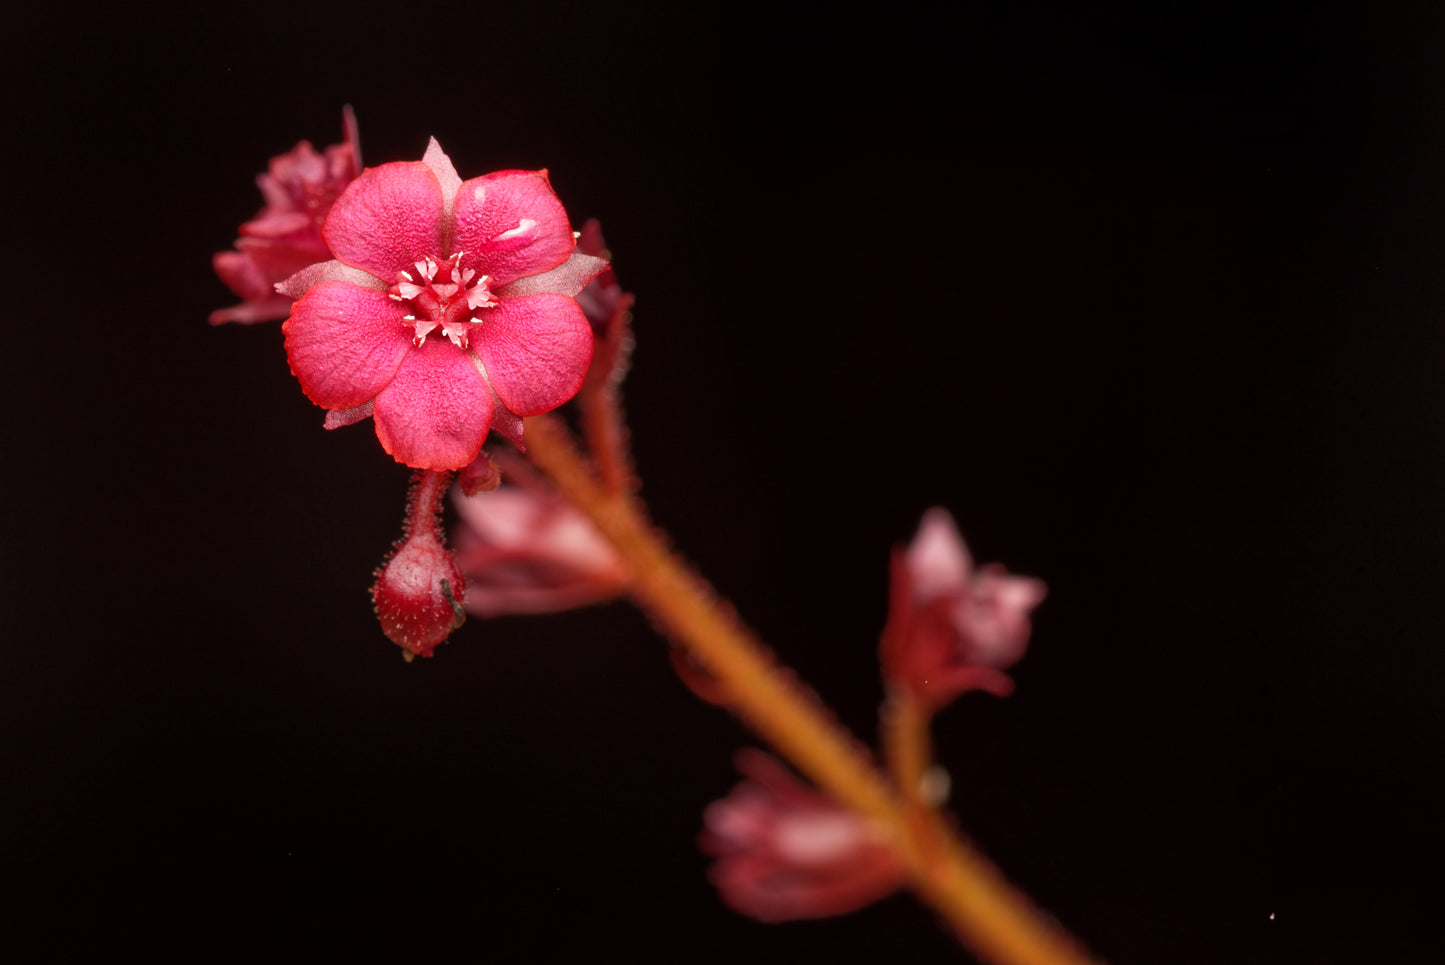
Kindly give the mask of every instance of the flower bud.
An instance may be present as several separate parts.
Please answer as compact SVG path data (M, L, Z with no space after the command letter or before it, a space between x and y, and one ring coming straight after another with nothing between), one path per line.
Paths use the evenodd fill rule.
M890 594L890 610L880 653L887 683L938 709L965 691L982 690L1004 697L1012 690L1012 680L1003 671L1021 659L1030 637L1030 611L1042 601L1047 589L1041 580L1011 575L998 565L976 567L949 513L936 507L925 514L918 534L907 549L894 553Z
M494 491L465 496L466 475L452 498L461 521L453 533L459 565L467 580L465 608L478 617L558 612L608 600L625 593L631 581L629 567L609 541L569 501L516 454L505 450L491 454L493 464L506 481Z
M457 482L464 495L471 496L496 490L502 482L501 470L484 449L473 462L459 472Z
M863 819L796 779L780 762L759 750L740 751L735 762L746 779L727 797L711 804L704 813L705 828L699 842L703 850L717 859L708 873L725 903L741 913L765 923L839 915L861 908L896 891L906 880L903 864L881 833Z
M460 602L465 593L465 582L450 552L443 544L437 518L440 500L447 490L450 473L423 471L416 473L409 498L403 536L390 557L377 572L371 596L385 635L401 647L408 662L415 656L431 657L435 646L444 641L466 618Z

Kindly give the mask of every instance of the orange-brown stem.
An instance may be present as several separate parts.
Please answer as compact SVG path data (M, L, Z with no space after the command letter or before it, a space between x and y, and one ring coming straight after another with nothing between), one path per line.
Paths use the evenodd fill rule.
M802 772L841 803L885 829L910 872L913 890L940 914L959 938L985 961L1001 965L1088 965L1092 961L1077 944L930 809L923 817L900 797L858 743L809 692L791 683L791 677L719 600L712 588L674 554L647 521L639 504L628 493L605 490L563 423L551 415L527 419L528 455L591 520L629 562L635 578L631 597L665 635L688 650L726 689L733 710Z
M582 429L595 458L600 479L605 491L611 495L636 492L636 482L631 459L626 426L622 418L617 388L608 381L595 386L587 386L579 396Z
M881 716L881 736L885 761L905 803L915 809L927 809L930 805L923 794L926 777L932 762L932 754L929 727L932 715L924 704L905 692L891 694L883 708Z

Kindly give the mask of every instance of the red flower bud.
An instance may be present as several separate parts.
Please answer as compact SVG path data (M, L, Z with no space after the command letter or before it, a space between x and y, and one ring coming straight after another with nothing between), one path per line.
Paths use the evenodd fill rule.
M403 648L407 661L416 656L431 657L435 646L444 641L466 618L461 603L466 586L450 551L444 545L438 518L441 497L447 492L451 473L423 470L414 475L402 537L389 558L378 571L372 594L375 611L388 638Z

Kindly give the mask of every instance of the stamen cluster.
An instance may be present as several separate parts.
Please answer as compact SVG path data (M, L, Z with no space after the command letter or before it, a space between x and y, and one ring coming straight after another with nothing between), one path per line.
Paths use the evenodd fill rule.
M467 349L471 327L482 324L481 309L497 307L500 303L490 290L493 277L461 266L463 251L445 259L429 256L414 263L416 277L406 270L398 271L397 284L388 289L388 297L394 301L406 303L414 310L402 318L414 329L413 346L418 347L424 344L426 337L438 328L458 348Z

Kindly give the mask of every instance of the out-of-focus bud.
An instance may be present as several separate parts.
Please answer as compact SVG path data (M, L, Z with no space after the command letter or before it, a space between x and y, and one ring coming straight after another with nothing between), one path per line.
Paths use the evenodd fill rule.
M446 639L466 618L461 604L465 590L464 579L450 551L444 545L438 519L439 504L448 487L451 473L420 471L415 475L409 498L403 535L388 560L379 569L371 592L375 609L385 635L402 648L408 662L415 656L431 657L435 647Z
M976 569L950 515L939 507L926 512L917 535L906 550L895 551L892 563L889 616L879 651L887 684L904 689L936 709L967 690L982 689L1003 697L1012 691L1012 680L1002 671L1022 658L1030 635L1029 612L1043 600L1047 588L1041 580L1010 575L998 564Z
M706 808L700 848L717 858L709 873L724 902L744 915L766 922L825 917L854 911L890 894L904 884L905 872L901 861L878 832L865 821L799 781L775 759L757 750L744 750L737 755L736 765L745 778L728 796Z
M594 330L594 350L586 381L588 387L609 385L615 386L625 374L632 346L630 323L630 309L636 298L622 290L611 264L593 280L575 297ZM578 234L577 249L581 253L611 260L611 253L607 247L597 219L589 219Z
M484 449L475 460L458 473L457 484L465 496L473 496L481 493L493 491L499 487L502 481L501 470Z
M623 594L631 582L627 564L587 518L518 455L505 451L492 453L492 463L506 481L497 489L468 496L459 488L453 490L453 501L462 520L454 532L457 562L467 581L465 608L475 616L556 612L604 601Z

